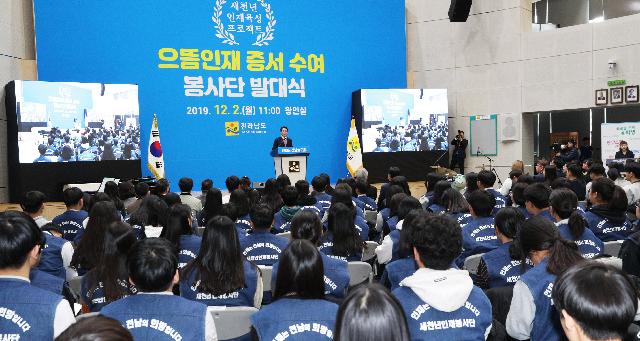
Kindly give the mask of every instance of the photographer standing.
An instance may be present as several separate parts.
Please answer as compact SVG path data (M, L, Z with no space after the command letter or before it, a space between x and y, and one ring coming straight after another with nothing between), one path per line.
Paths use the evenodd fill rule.
M468 140L464 138L464 131L458 129L458 134L455 138L451 143L454 148L451 159L450 167L449 168L453 170L456 165L458 165L460 174L464 174L464 164L466 156L466 149L468 144Z
M578 151L573 140L569 140L566 144L556 156L560 158L566 164L567 164L574 161L578 163L580 155Z

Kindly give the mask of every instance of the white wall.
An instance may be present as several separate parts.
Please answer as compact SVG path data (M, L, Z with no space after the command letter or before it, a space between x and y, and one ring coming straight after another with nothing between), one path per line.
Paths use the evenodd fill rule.
M31 1L23 0L0 0L0 120L0 202L8 202L7 140L6 135L6 125L5 98L4 85L10 81L17 79L35 79L35 56L33 20L33 11Z
M529 0L477 0L473 2L471 14L466 23L449 23L447 16L450 0L406 0L407 13L408 63L410 86L434 88L447 87L449 91L450 134L458 129L469 130L469 115L496 113L500 114L585 108L594 107L594 89L607 88L607 80L624 79L630 84L640 84L640 19L640 15L617 18L594 24L579 25L548 32L531 32L531 6ZM522 120L522 139L518 142L500 143L497 161L499 172L502 178L508 173L512 161L519 159L530 165L533 161L533 121L529 118ZM471 157L467 159L468 171L484 162L483 158ZM619 66L615 71L609 71L608 62L614 58Z

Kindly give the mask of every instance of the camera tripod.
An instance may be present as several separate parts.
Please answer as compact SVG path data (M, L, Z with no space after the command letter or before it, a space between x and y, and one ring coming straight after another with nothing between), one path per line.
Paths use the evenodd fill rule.
M489 170L495 175L499 185L502 186L502 182L496 170L493 166L493 164L494 160L493 160L488 156L484 154L481 154L479 150L477 153L477 156L483 156L487 158L489 162ZM482 166L483 170L484 168L484 163Z

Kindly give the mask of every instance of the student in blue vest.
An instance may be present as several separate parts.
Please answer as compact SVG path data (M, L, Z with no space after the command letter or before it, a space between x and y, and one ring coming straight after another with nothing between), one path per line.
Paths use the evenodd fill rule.
M331 204L331 196L325 192L328 184L326 182L324 177L319 176L315 176L312 180L313 195L316 199L318 203L323 207L323 211L327 211Z
M253 306L259 309L262 299L262 279L260 271L256 265L246 260L242 253L233 221L227 217L218 216L210 220L204 232L202 244L196 259L190 262L181 272L180 295L185 298L211 306Z
M64 232L63 238L69 241L74 241L79 230L83 228L82 222L88 217L88 213L82 209L84 203L82 190L76 187L69 187L63 193L63 200L67 209L65 212L55 217L52 222L62 228Z
M469 204L461 193L457 190L453 188L445 189L441 199L443 205L446 209L445 214L456 221L458 224L463 225L467 223L471 219L471 215L469 212Z
M523 193L525 201L525 206L527 210L531 216L539 216L548 220L555 223L555 218L550 214L549 209L549 197L551 193L551 188L542 183L535 183L527 186Z
M586 262L568 269L555 281L552 298L561 320L562 326L566 336L570 341L587 340L628 340L629 328L634 320L638 307L638 300L634 282L623 272L611 266L596 262Z
M371 198L367 194L370 188L366 181L362 180L357 180L355 184L355 191L358 200L363 203L362 209L365 211L377 211L377 205L375 199Z
M399 241L401 237L401 231L403 228L404 220L409 213L410 212L417 209L422 211L422 206L418 200L410 196L408 196L403 193L401 194L395 195L391 202L391 205L395 210L397 206L397 215L394 217L399 220L394 229L388 234L384 238L381 245L377 246L375 251L377 258L379 264L384 264L395 260L400 259L398 252ZM397 205L396 203L397 199L401 201Z
M436 172L431 172L427 174L424 184L426 191L419 199L419 200L425 209L430 205L433 200L433 192L438 181L445 180L440 174L439 176Z
M569 189L562 188L552 191L550 198L550 212L555 219L555 223L558 228L561 237L575 242L579 251L585 259L595 258L604 252L604 244L591 230L587 228L586 222L577 209L578 205L578 199L575 193Z
M40 262L37 268L42 271L58 277L64 280L75 275L75 271L69 267L74 253L74 249L72 243L61 237L62 233L60 227L51 223L49 223L42 226L41 229L45 237L45 245L42 251Z
M386 237L391 231L396 230L399 219L398 213L400 204L404 199L409 196L403 192L394 195L388 202L389 210L390 208L389 215L389 219L387 219L386 223L383 227L383 233Z
M350 279L347 262L327 256L323 253L320 253L323 264L324 274L325 292L329 297L341 299L345 297ZM322 225L318 217L313 212L307 211L302 211L295 215L291 223L291 240L303 239L307 240L317 247L319 247L322 234ZM272 276L272 283L276 283L276 276L278 271L279 261L273 265Z
M497 238L495 233L494 220L492 213L496 205L494 196L486 191L474 191L467 199L470 206L470 212L472 217L466 224L462 226L463 244L463 251L456 261L457 267L462 267L466 258L469 256L488 252L497 248L501 245Z
M413 256L413 237L412 235L414 226L413 221L419 217L425 216L429 214L421 208L411 210L405 217L400 231L399 239L393 245L393 255L392 260L385 267L380 282L391 290L398 288L401 281L415 272L418 269Z
M46 200L45 194L39 191L28 191L23 197L21 201L20 205L23 211L33 218L36 223L40 228L46 224L51 222L43 216L44 212L44 204Z
M236 224L241 227L246 231L251 230L251 224L249 212L250 212L250 201L248 196L245 191L241 189L237 189L232 192L230 196L229 203L234 205L237 210L237 217Z
M35 267L38 262L41 249L44 243L44 237L35 222L25 214L21 212L8 211L0 213L0 269L0 335L7 339L14 340L51 340L57 336L76 320L68 302L58 295L31 285L29 279L30 270Z
M274 294L274 302L261 309L251 317L254 332L260 340L278 340L305 341L328 340L333 339L333 330L335 323L338 306L331 302L325 300L325 282L322 275L325 271L321 254L310 241L302 239L297 239L292 241L283 254L276 273L274 268L275 281Z
M78 275L82 276L88 271L94 268L101 262L104 252L104 237L107 226L115 222L121 221L121 218L114 204L111 201L97 202L92 208L86 230L78 244L72 258L71 265L78 271Z
M149 195L143 199L139 209L134 212L129 219L129 223L136 231L139 239L143 239L149 237L159 237L163 229L166 224L169 211L169 207L165 201L161 197L154 195Z
M349 178L339 179L338 184L339 184L343 183L348 185L350 190L352 194L352 201L355 206L357 210L364 212L364 202L359 199L357 195L355 185L356 187L356 179L351 177L347 177Z
M478 173L477 178L477 184L479 189L485 191L489 193L494 197L495 201L495 206L493 212L494 216L500 208L506 207L506 198L496 190L493 187L496 181L496 175L487 170L483 170Z
M522 275L519 281L514 285L513 296L506 322L507 333L513 338L520 340L560 340L564 339L559 317L553 306L552 295L553 284L557 277L569 268L583 260L574 243L561 238L553 223L542 217L533 217L526 221L521 229L518 241L523 258L527 257L533 262L534 267Z
M451 183L445 180L441 180L436 183L433 193L433 199L429 203L428 208L427 206L427 211L431 212L435 214L444 214L447 208L442 201L442 196L446 190L451 188Z
M381 210L388 207L388 203L387 198L389 198L387 191L391 185L392 186L391 182L395 177L400 176L401 172L400 168L395 166L391 166L388 170L387 178L388 182L382 185L380 191L377 202L377 206L379 210Z
M465 199L468 199L468 196L472 193L477 190L479 190L477 178L478 174L474 172L471 172L464 175L465 177L465 184L466 182L465 190L463 194L465 197Z
M253 262L258 265L271 266L278 260L283 251L289 243L288 239L276 236L270 232L274 216L272 208L265 204L258 204L252 209L251 214L252 233L240 240L241 249L243 254L247 260Z
M341 203L349 207L354 209L355 215L354 221L356 226L360 233L362 240L369 240L369 227L367 223L364 218L364 213L354 204L350 187L346 183L342 183L337 185L332 196L332 205L337 203ZM328 212L327 210L322 220L325 232L327 228Z
M115 222L107 226L104 238L104 257L96 267L83 276L81 284L81 302L88 307L90 312L95 312L100 311L103 307L112 302L127 296L137 293L137 288L128 281L128 272L126 264L128 251L129 252L137 240L134 230L127 224L123 222Z
M475 286L467 271L455 269L451 265L462 249L462 235L458 224L449 218L441 216L423 216L413 220L413 250L414 258L419 268L413 275L404 279L393 293L400 302L407 318L412 340L483 340L487 338L492 326L492 310L490 302L481 289Z
M385 288L378 284L368 284L359 286L349 293L347 297L340 306L337 314L334 341L362 340L375 341L410 341L410 336L404 311L396 298Z
M220 214L220 212L222 205L222 194L220 190L216 188L212 188L207 191L205 198L205 201L201 212L198 217L198 226L205 226L208 221L215 216Z
M321 240L319 250L330 257L346 261L361 261L365 243L361 237L359 232L356 227L354 222L355 214L354 210L341 203L336 203L331 206L329 210L328 225L328 231L323 236Z
M518 209L523 215L525 219L529 219L532 215L529 212L526 207L526 202L524 192L530 184L519 181L514 184L511 191L512 206Z
M610 179L604 178L594 180L589 195L589 200L592 205L584 215L590 230L599 238L604 242L626 239L628 235L632 232L630 223L626 216L627 204L627 197L625 191L621 188L615 185Z
M506 207L498 212L495 218L495 227L496 235L501 244L499 247L482 255L477 271L475 282L477 286L484 290L498 287L513 286L519 279L523 272L521 252L519 251L517 243L514 243L520 228L525 220L520 211L512 207Z
M282 198L285 205L276 213L275 213L273 226L277 233L287 232L290 231L291 220L296 213L300 210L300 206L297 205L298 194L297 190L292 186L288 186L283 189L282 194Z
M101 340L118 341L134 341L133 337L130 332L126 329L116 320L100 315L81 318L67 329L54 340L59 341Z
M377 233L382 233L386 226L387 222L391 215L391 210L388 206L379 211L376 218L376 222L375 229ZM390 186L386 193L388 197L385 201L390 202L392 197L396 194L400 193L404 193L402 187L395 185L394 186Z
M201 238L193 233L192 228L192 209L188 205L182 204L176 204L170 210L166 225L163 229L160 237L169 240L175 246L178 251L179 263L179 268L183 268L189 262L195 258L200 248Z
M324 208L318 201L314 196L310 195L310 188L309 183L305 180L298 180L295 184L296 191L298 192L298 196L297 203L301 208L313 211L321 218L324 214Z
M127 264L130 280L139 291L136 295L128 296L107 305L101 310L101 314L117 320L138 340L217 340L217 335L213 317L207 311L206 305L173 295L172 291L173 285L178 283L180 279L178 269L178 258L173 246L169 241L161 238L149 238L138 242L134 245L127 258Z
M229 204L223 204L220 209L219 215L225 216L236 222L235 225L239 240L243 240L247 236L249 231L245 230L243 224L238 224L238 210L236 205L228 203Z

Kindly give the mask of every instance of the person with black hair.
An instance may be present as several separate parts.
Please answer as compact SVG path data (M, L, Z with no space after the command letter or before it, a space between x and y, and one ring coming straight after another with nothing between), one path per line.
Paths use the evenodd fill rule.
M188 205L182 204L177 204L171 208L167 218L167 223L163 228L160 237L169 240L178 251L179 263L178 268L183 268L189 262L195 259L201 244L201 238L193 233L192 226L192 209Z
M401 281L413 274L418 269L413 256L413 230L414 226L413 221L419 217L426 216L430 214L421 209L415 209L407 213L403 221L403 228L399 232L399 238L393 243L392 260L385 267L380 282L391 290L394 290L399 287Z
M579 201L585 200L586 194L586 186L583 180L583 175L580 168L577 164L572 162L566 165L566 177L568 184L568 188L575 192Z
M634 319L638 306L638 295L633 281L623 272L611 266L596 262L585 262L570 268L557 278L554 284L552 295L555 308L560 316L560 320L565 335L570 341L587 340L627 340L628 330Z
M315 211L321 218L324 214L324 210L323 206L319 203L315 197L310 195L310 188L309 183L305 180L298 180L295 184L296 191L298 192L297 204L302 208L300 209Z
M400 257L399 248L401 235L401 231L403 228L405 217L413 210L422 209L420 202L416 199L403 193L395 194L391 202L395 212L393 218L399 220L384 238L381 245L377 246L375 251L377 258L379 264L384 264L401 258ZM389 219L390 222L393 219Z
M233 220L227 217L217 216L209 221L203 235L202 244L197 256L181 272L180 295L185 298L211 306L253 306L260 309L262 299L262 280L261 273L257 266L244 258Z
M628 203L630 205L634 203L640 199L640 164L633 162L629 162L625 167L626 175L626 179L631 183L624 188L627 195Z
M108 195L110 199L114 204L116 208L124 218L125 212L125 206L119 195L119 188L117 183L113 181L106 181L103 191L106 195Z
M553 223L542 217L534 217L524 222L517 239L522 258L528 258L533 262L534 267L522 275L519 281L514 285L513 296L506 322L507 333L513 338L520 340L561 340L563 336L558 315L553 306L551 295L555 279L569 268L583 260L574 243L561 238Z
M246 192L248 192L252 190L250 177L246 176L242 176L240 179L239 184L239 188Z
M455 136L455 139L452 140L451 145L454 149L451 155L451 159L449 167L452 171L457 164L460 174L465 174L464 170L465 166L466 153L466 149L468 145L468 141L464 135L464 131L458 129L458 135Z
M97 316L83 317L74 323L55 339L55 341L85 341L89 340L96 341L102 341L106 340L113 341L134 341L133 337L130 332L126 329L116 320L100 315L96 315Z
M634 153L630 150L627 142L623 140L621 140L619 144L619 151L617 151L615 155L615 159L634 159L635 157Z
M386 193L388 189L391 185L391 181L395 176L400 176L401 172L400 168L396 166L392 166L388 168L387 178L388 182L382 185L379 194L378 198L377 203L378 210L381 210L387 207L386 199L388 194Z
M70 264L71 267L75 268L80 276L84 275L88 271L98 266L103 259L104 253L104 248L105 232L108 226L114 222L121 221L121 217L116 209L112 201L104 201L97 203L92 207L86 229L79 239Z
M30 340L50 340L56 337L76 320L68 302L58 295L36 287L29 282L30 270L35 267L38 262L41 250L45 242L42 233L34 221L27 215L21 212L8 211L0 213L0 270L0 304L3 318L0 318L0 335L5 335L8 339L17 340L21 339Z
M587 195L590 191L592 185L592 181L606 176L606 171L603 165L599 163L597 163L592 165L589 169L588 174L590 181L586 185L586 193ZM581 199L584 200L586 199Z
M290 179L287 174L281 174L276 177L276 186L281 195L282 195L282 191L288 186L292 186Z
M523 171L520 169L512 169L509 173L508 177L500 188L499 193L504 196L508 196L510 192L513 185L518 182L519 177L523 176ZM515 165L517 163L514 163L514 167Z
M222 206L222 193L219 189L215 188L210 188L207 192L203 210L199 213L198 226L205 226L210 219L219 214Z
M632 232L630 223L626 216L627 204L627 198L624 190L616 185L610 180L606 178L601 178L594 181L589 196L589 200L592 205L584 215L590 230L600 239L604 242L618 240L624 240Z
M203 208L206 202L206 197L209 190L213 188L213 180L209 179L206 179L201 182L201 194L197 197L201 202Z
M338 184L335 189L332 198L332 205L339 203L343 204L350 208L352 208L355 213L354 222L355 222L355 226L363 240L367 240L369 235L369 227L367 223L364 218L364 213L356 207L352 199L350 188L347 184ZM327 224L328 220L328 212L326 212L322 219L324 231L328 228Z
M161 197L162 199L167 205L170 208L178 204L182 204L181 198L179 194L171 192L166 194Z
M39 191L30 191L25 193L21 200L20 205L23 211L29 215L36 223L40 227L51 222L43 216L45 207L44 204L46 200L46 195Z
M302 239L294 239L284 251L279 262L280 267L272 269L275 282L273 293L274 301L250 317L255 336L261 340L275 340L289 338L296 340L332 340L338 306L334 303L325 300L325 294L327 278L322 276L326 271L324 258L312 242ZM314 218L319 219L311 212L305 211L301 214L307 214ZM318 219L316 227L321 227Z
M149 237L159 237L163 229L167 222L169 207L161 197L154 195L150 195L143 200L139 209L133 214L131 216L129 220L130 225L136 230L139 239L143 239Z
M497 213L498 210L506 206L507 201L505 197L493 188L496 181L496 175L490 171L486 170L483 170L478 173L477 180L477 184L479 189L485 191L489 193L494 197L495 201L495 206L493 210L493 214Z
M206 305L173 295L172 290L173 286L179 282L180 278L178 270L178 257L173 246L169 241L162 238L149 238L136 243L128 254L127 261L130 282L139 290L137 294L125 297L115 301L102 308L101 314L119 321L123 326L129 330L136 340L154 340L165 339L169 334L173 339L192 340L217 340L217 335L213 317L207 310Z
M579 251L585 259L591 259L601 255L604 251L604 243L587 227L587 223L578 210L578 201L575 193L567 189L557 189L552 192L549 199L550 205L550 214L554 217L555 223L562 238L575 242Z
M442 202L442 196L446 190L451 188L451 183L445 180L441 180L436 183L433 191L432 200L430 200L426 210L435 214L442 214L446 212L446 208Z
M184 177L179 180L179 187L181 192L180 195L181 203L188 205L191 209L194 217L203 209L201 200L197 198L191 194L193 187L193 179L186 177Z
M330 207L328 214L328 231L323 236L321 240L319 250L330 257L347 261L361 261L362 255L365 243L361 237L359 232L356 227L354 219L355 215L354 208L350 208L341 203L336 203Z
M483 190L471 193L467 199L470 206L471 219L462 226L462 234L463 238L462 247L463 251L456 260L456 264L461 268L466 258L472 255L484 253L495 249L499 247L501 243L497 240L494 224L494 218L491 213L496 205L494 196L488 192Z
M376 219L375 229L378 233L382 232L384 227L387 223L391 215L391 211L390 207L385 207L378 212ZM403 193L403 189L399 186L390 186L386 193L387 195L386 201L391 203L391 198L396 194Z
M555 180L559 177L558 174L558 168L554 165L546 165L544 169L544 178L543 183L550 187L554 180Z
M566 164L572 162L578 162L580 157L578 150L575 146L575 142L572 140L567 140L565 147L560 150L556 155L556 159L561 160Z
M614 184L624 189L631 184L630 183L630 182L621 174L619 169L615 167L611 166L607 172L607 177L613 181L614 181ZM589 191L591 186L589 184Z
M525 202L526 209L531 216L540 216L552 222L556 222L555 221L554 217L550 214L549 209L549 197L552 191L549 187L542 183L536 183L526 187L523 194Z
M223 195L222 202L224 204L229 203L230 199L231 193L236 190L239 189L240 184L240 180L237 176L233 175L227 177L225 181L225 185L227 190L227 193Z
M135 192L137 200L132 203L128 206L126 207L126 211L127 211L129 215L131 215L139 208L142 203L143 199L150 195L150 188L148 184L143 182L139 182L139 183L135 185Z
M237 210L237 215L238 217L235 223L239 227L248 232L251 228L250 207L250 200L246 192L241 189L237 189L232 192L229 200L229 204L232 204Z
M498 287L512 286L517 282L524 271L522 265L522 257L517 245L514 241L517 237L520 228L525 221L525 218L520 211L512 207L506 207L498 212L494 220L496 235L501 244L499 247L482 255L480 262L478 266L475 284L483 290Z
M390 340L401 341L410 341L410 336L405 315L399 301L383 286L374 283L360 286L351 291L339 307L336 320L334 340L339 341L359 340L376 341L386 341Z
M327 210L331 204L331 195L327 194L325 191L328 185L325 177L319 176L315 176L312 180L311 184L313 188L313 195L316 199L318 203L322 206L323 212Z
M163 179L158 179L156 182L156 190L155 195L162 197L170 192L170 182L165 178L161 178Z
M126 265L127 254L136 242L136 238L135 231L127 224L123 222L114 222L106 227L104 239L104 255L95 268L88 272L82 277L81 286L81 301L88 307L90 312L96 312L100 310L109 303L124 297L138 293L136 287L129 282L129 277Z
M581 163L586 160L592 158L593 152L593 148L590 144L590 137L586 136L582 138L582 142L579 149L579 155L580 153L579 162Z
M273 227L278 233L287 232L290 230L291 221L293 217L301 208L298 204L298 193L296 189L292 186L286 186L282 192L282 198L284 205L274 216L274 220Z
M399 222L398 211L400 203L409 196L402 192L401 193L395 194L388 203L389 207L389 217L386 222L386 227L383 227L383 231L385 235L396 229L398 222Z
M279 147L293 147L293 141L292 139L288 137L288 127L284 126L283 126L281 127L280 128L280 136L274 139L274 141L272 146L272 150L276 150Z
M63 200L67 209L65 212L55 217L52 221L54 224L60 226L63 230L63 236L66 240L74 242L79 231L84 228L82 224L89 214L81 209L84 203L82 190L76 187L71 187L64 190L63 195Z
M357 180L355 186L355 192L359 201L363 203L363 208L362 206L363 211L377 211L378 208L375 200L367 195L370 187L368 183L362 180Z
M251 214L252 233L241 239L240 242L242 253L247 260L263 266L271 266L277 261L289 242L287 239L273 235L270 231L274 218L274 213L268 205L264 204L259 204L252 209Z
M345 297L350 278L346 261L332 258L320 252L320 256L323 264L324 274L324 292L328 295L333 298L341 299ZM308 211L302 211L295 215L291 222L291 241L303 239L310 241L316 248L320 246L322 234L322 225L319 219L315 213ZM283 254L278 262L273 265L272 272L272 283L276 283L276 278L280 261L282 260Z
M457 190L453 188L449 188L444 191L441 200L442 204L445 208L445 214L459 223L457 224L463 225L467 223L470 218L471 220L471 215L469 212L469 204L461 193Z
M491 303L481 289L473 285L473 281L466 270L459 270L452 267L453 260L460 254L462 247L462 238L461 231L457 223L449 218L441 216L421 216L413 220L413 252L415 261L419 268L413 275L404 279L393 293L401 304L408 319L408 323L412 339L471 340L485 340L491 330L492 320Z
M424 184L426 191L419 199L419 200L425 209L428 207L433 200L433 192L437 183L440 181L445 180L442 176L434 172L427 173Z
M473 192L477 190L479 190L477 179L478 174L474 172L469 173L465 174L465 182L466 184L464 193L465 199L468 199L468 196Z
M122 181L118 183L118 191L120 199L122 200L125 211L127 207L136 201L136 196L134 186L131 181Z
M524 192L530 184L525 183L521 182L517 182L512 188L511 195L512 202L512 206L518 209L523 215L526 219L530 219L531 215L526 207L526 200L524 194Z

